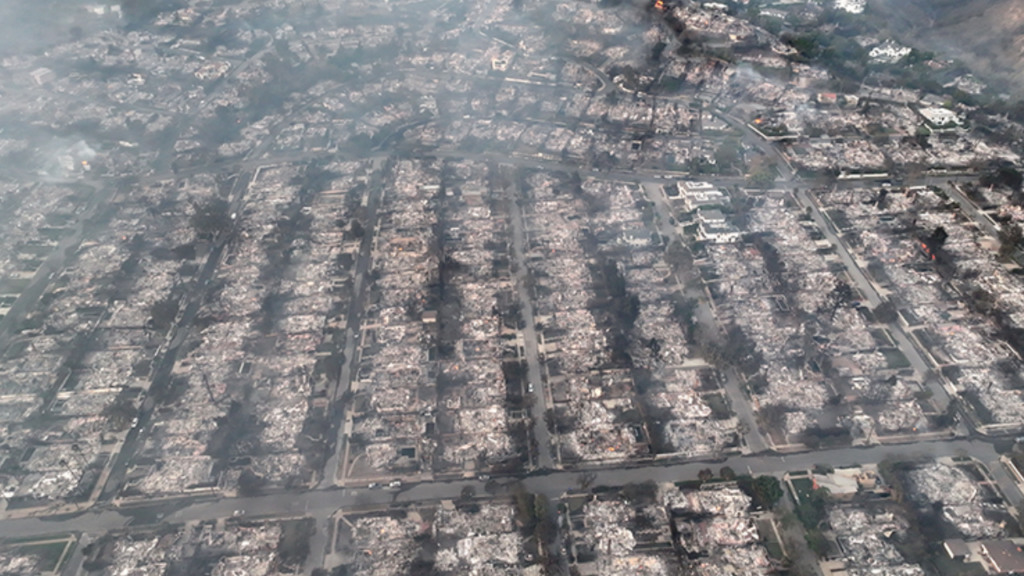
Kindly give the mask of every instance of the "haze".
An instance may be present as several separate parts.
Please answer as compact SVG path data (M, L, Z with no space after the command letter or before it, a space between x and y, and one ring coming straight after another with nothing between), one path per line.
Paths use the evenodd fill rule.
M0 5L0 574L81 576L372 575L960 576L1024 572L1024 446L1024 194L1019 1L856 0L691 2L687 0L136 0L40 3L17 0Z

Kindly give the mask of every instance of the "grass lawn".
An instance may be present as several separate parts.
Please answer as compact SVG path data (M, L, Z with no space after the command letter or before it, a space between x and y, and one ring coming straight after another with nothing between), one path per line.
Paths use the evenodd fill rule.
M890 347L895 344L886 331L882 329L871 329L870 333L876 342L878 346L885 347Z
M796 494L795 495L799 501L804 502L809 498L813 490L813 480L810 478L805 477L801 478L797 478L791 479L791 483Z
M16 547L16 553L20 555L35 556L40 559L40 570L46 572L56 571L66 548L72 545L75 542L68 540L38 544L28 544Z
M899 349L894 348L880 349L885 358L889 369L902 369L910 366L909 360L906 357Z
M757 527L760 534L765 540L764 544L770 556L774 559L780 561L784 559L783 549L780 543L777 541L775 533L772 529L770 520L765 519L757 520Z
M712 411L712 416L717 420L725 420L733 416L733 413L728 404L728 403L722 394L710 394L703 397Z

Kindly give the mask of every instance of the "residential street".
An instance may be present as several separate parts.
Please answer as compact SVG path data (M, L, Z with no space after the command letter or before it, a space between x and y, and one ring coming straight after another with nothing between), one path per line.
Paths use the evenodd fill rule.
M525 253L528 247L522 212L518 202L519 194L511 194L508 202L513 230L513 254L515 261L515 287L519 300L521 313L524 326L522 330L524 351L527 364L527 382L533 386L535 400L531 408L534 436L538 445L537 466L541 469L551 469L555 467L552 451L551 437L544 415L551 403L548 388L541 375L537 333L533 307L528 280L529 274L526 263Z
M314 516L319 524L339 508L349 510L374 509L390 505L458 498L464 485L472 485L480 495L484 492L485 482L473 480L411 484L398 491L383 489L330 489L293 493L276 493L250 498L226 498L192 503L179 508L172 502L122 510L110 509L91 511L65 518L40 519L36 518L13 519L0 523L0 538L27 537L64 532L83 532L95 535L130 524L137 526L152 522L187 522L231 517L236 510L243 510L247 518L261 517ZM834 467L879 461L889 458L928 458L969 455L987 464L1010 502L1018 502L1022 496L998 464L998 455L990 443L973 440L950 440L902 445L836 449L780 456L749 455L732 457L718 461L701 461L664 466L656 464L626 468L597 470L593 486L617 486L648 481L671 482L696 478L700 469L711 468L714 472L727 465L738 473L782 475L785 471L810 469L816 464L826 464ZM553 499L577 488L580 470L531 475L521 481L526 489ZM165 513L161 519L154 516L159 512Z

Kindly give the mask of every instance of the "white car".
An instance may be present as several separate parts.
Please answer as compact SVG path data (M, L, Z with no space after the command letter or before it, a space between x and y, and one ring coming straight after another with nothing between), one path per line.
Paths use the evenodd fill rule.
M139 419L140 418L136 417L132 419L131 424L131 428L135 428L138 426L139 422Z

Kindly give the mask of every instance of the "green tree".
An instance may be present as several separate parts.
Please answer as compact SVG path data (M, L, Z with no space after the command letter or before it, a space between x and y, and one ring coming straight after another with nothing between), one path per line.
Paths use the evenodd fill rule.
M495 495L499 492L501 487L498 481L493 479L489 479L485 485L484 489L487 494L491 495Z
M819 311L829 315L829 322L833 321L835 315L839 309L848 304L853 300L855 294L852 288L848 283L841 279L837 279L834 286L833 290L829 292Z
M119 397L111 404L107 406L102 410L101 414L106 420L109 427L115 431L120 431L126 429L138 413L138 409L130 398L126 397Z
M533 517L535 520L539 520L548 516L550 508L550 503L547 497L542 494L535 494L533 502Z
M672 267L675 272L680 273L689 271L693 268L694 259L690 249L683 245L681 241L677 239L671 242L666 248L664 257L667 264Z
M737 476L735 472L731 467L725 466L720 469L719 476L721 479L729 481L735 480Z
M281 564L290 572L302 566L310 552L310 542L316 529L314 519L308 518L300 520L290 521L282 523L282 530L277 549Z
M160 332L164 332L171 327L179 311L179 306L178 299L169 296L153 303L150 308L150 323L152 328Z
M230 230L232 223L229 204L224 200L217 197L201 204L193 203L193 215L190 218L190 223L199 238L211 240Z
M778 479L773 476L763 475L755 478L745 477L740 478L738 486L753 500L755 505L765 509L770 509L774 508L783 495L783 490Z
M593 484L597 477L596 473L591 471L587 471L589 472L584 472L578 475L577 480L577 485L581 491L587 491Z
M885 300L875 307L873 311L876 321L883 324L890 324L896 322L899 317L895 305L889 300Z
M741 149L738 140L734 139L728 139L719 146L715 153L716 164L723 170L739 167L741 164Z
M534 495L528 492L521 483L517 483L514 488L514 494L517 523L525 527L529 527L533 525L534 517Z
M658 489L657 484L651 480L640 483L629 483L622 487L620 493L625 500L631 503L638 505L652 504L657 501Z
M769 189L774 184L776 177L773 167L769 167L750 174L747 178L747 182L750 187L765 190Z
M935 417L934 424L935 422L936 427L943 428L951 427L956 424L958 417L958 404L959 402L957 398L951 398L945 411L940 415Z
M243 497L251 497L261 495L266 483L266 479L249 469L245 469L239 476L237 488L239 495Z
M1024 238L1024 232L1019 224L1014 223L1002 226L999 232L1000 247L998 252L999 258L1008 258L1014 255Z
M806 498L802 498L796 509L797 515L807 530L816 530L827 515L827 507L831 501L831 492L826 488L817 488L810 493Z
M819 529L812 529L806 531L805 538L810 549L820 558L824 558L829 552L831 548L828 540Z
M713 472L710 468L706 468L698 471L698 478L703 484L710 481L715 477Z

